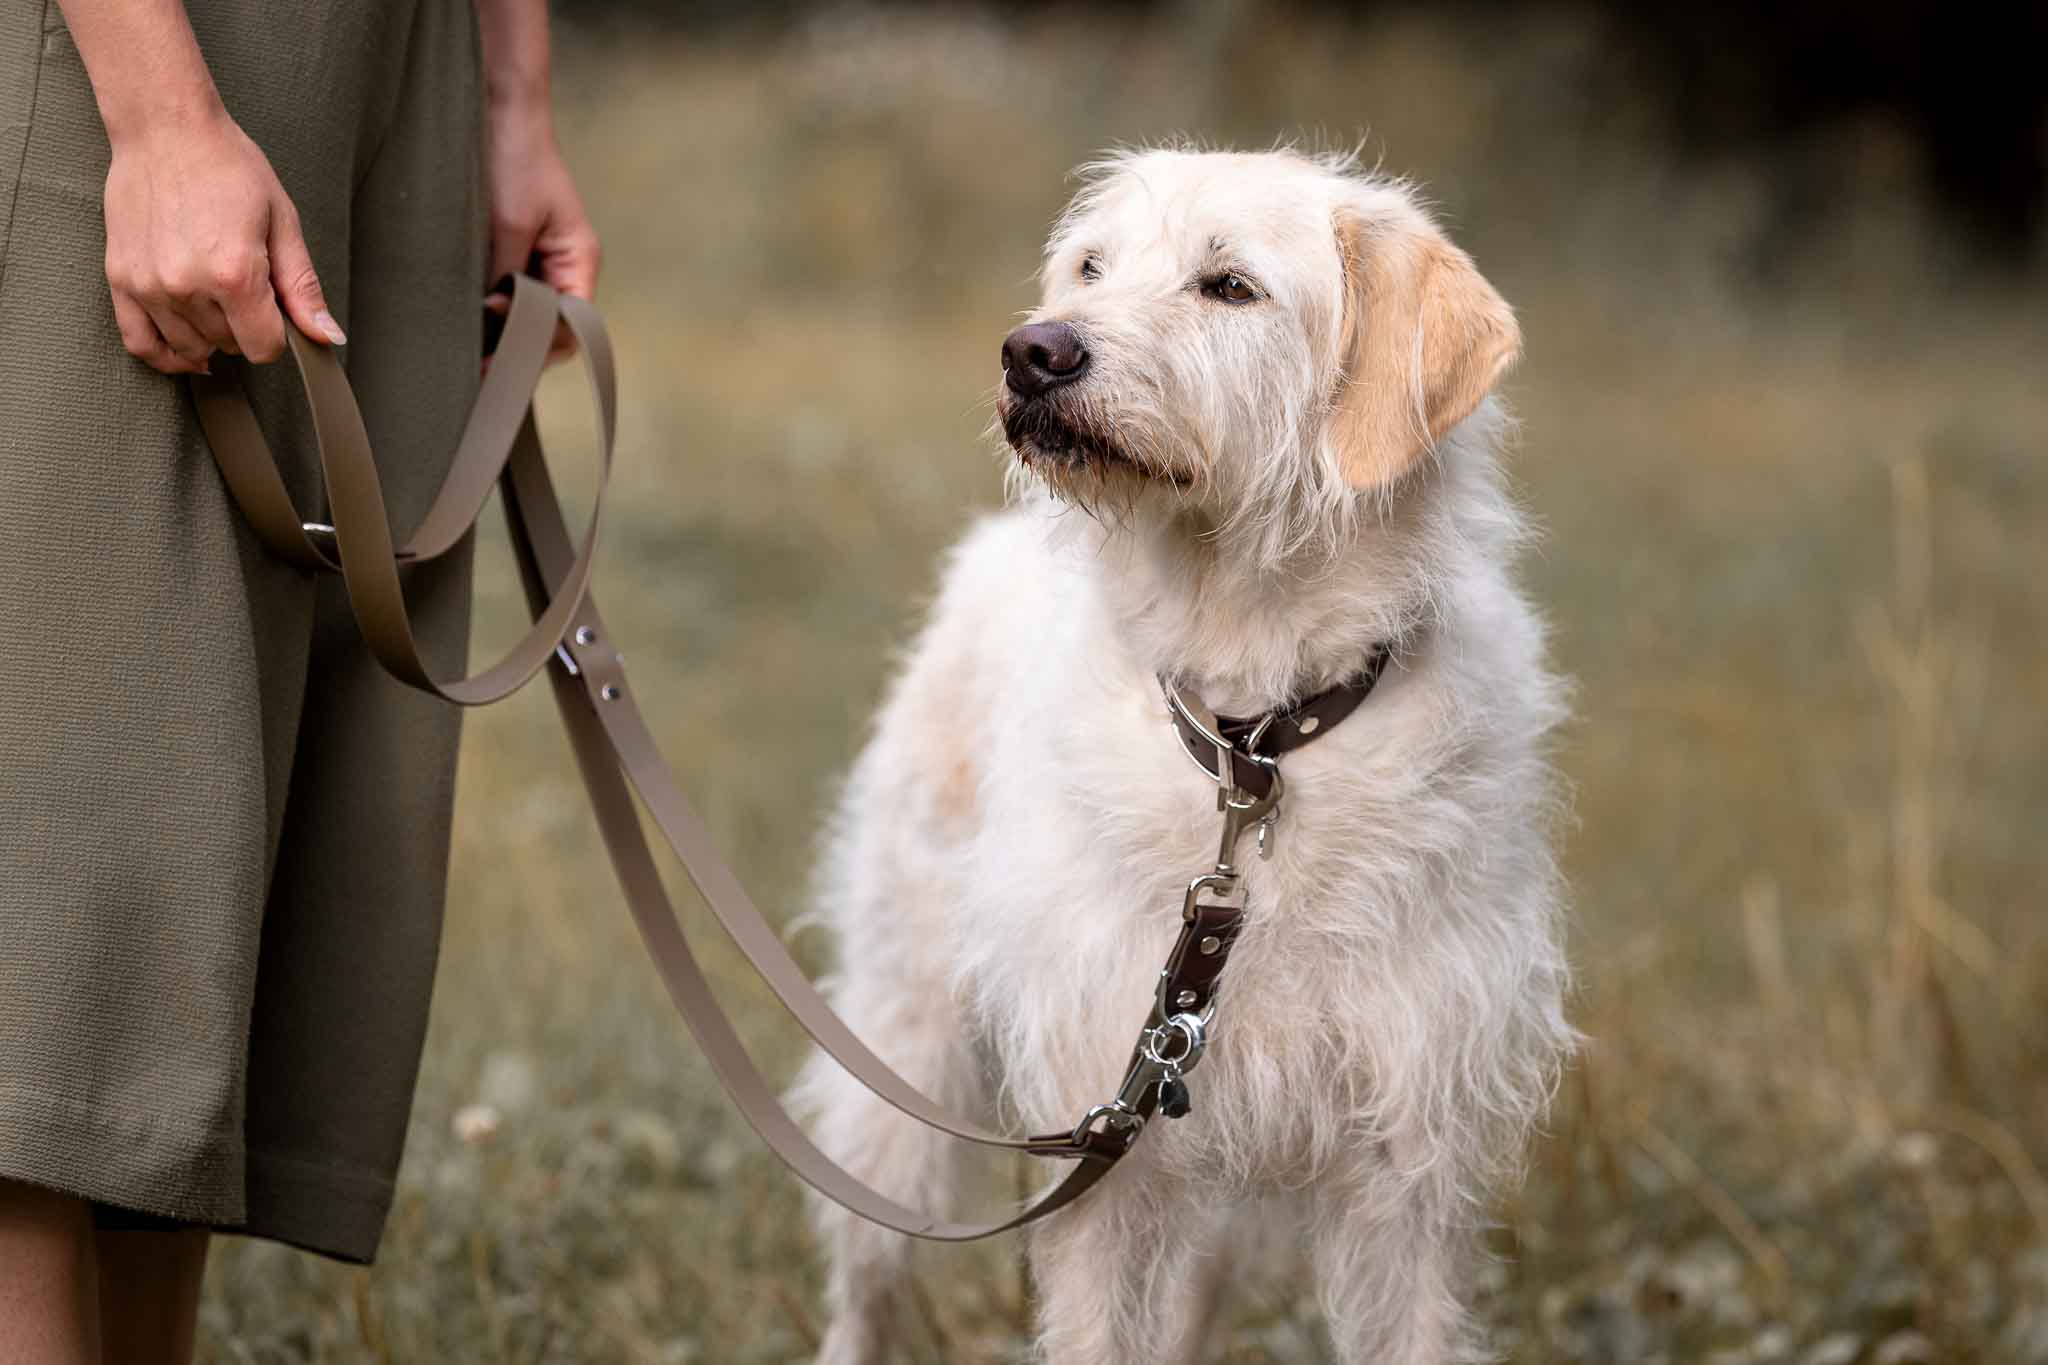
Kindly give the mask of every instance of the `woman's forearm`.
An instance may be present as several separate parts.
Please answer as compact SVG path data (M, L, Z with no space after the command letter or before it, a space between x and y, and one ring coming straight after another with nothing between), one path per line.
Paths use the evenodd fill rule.
M482 51L487 97L493 111L547 109L550 92L550 51L546 0L475 0L482 40Z
M59 6L88 72L110 140L120 142L149 129L218 116L223 112L220 99L180 0L59 0Z

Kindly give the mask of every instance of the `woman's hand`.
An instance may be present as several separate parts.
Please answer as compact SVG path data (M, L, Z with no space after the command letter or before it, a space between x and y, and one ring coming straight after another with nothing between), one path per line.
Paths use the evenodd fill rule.
M561 292L587 300L593 297L601 260L600 244L557 144L551 113L544 99L492 103L489 135L492 242L490 278L495 281L512 272L529 272ZM560 325L548 359L552 362L574 353L573 336ZM492 306L509 306L509 298L493 294Z
M216 349L268 362L283 353L284 335L278 296L297 327L316 339L339 344L344 336L328 310L294 208L264 155L225 112L180 0L58 0L93 85L113 153L104 196L106 267L116 320L126 349L165 374L203 372Z
M600 263L600 245L558 147L551 109L551 64L546 0L476 0L486 86L492 233L491 280L519 270L532 273L561 292L588 300L593 296ZM573 336L559 324L548 359L558 360L574 352ZM494 293L486 303L498 310L509 308L509 297Z
M301 331L337 344L345 339L327 306L293 206L265 156L222 109L182 122L154 121L137 132L116 138L105 192L106 266L116 317L126 349L165 374L204 372L216 349L265 363L281 356L285 342L279 299Z

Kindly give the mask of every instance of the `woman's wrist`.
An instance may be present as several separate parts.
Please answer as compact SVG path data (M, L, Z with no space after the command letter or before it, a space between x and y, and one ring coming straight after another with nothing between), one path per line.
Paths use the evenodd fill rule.
M475 0L481 38L486 104L492 119L524 123L547 116L551 106L551 57L545 0Z
M174 94L157 90L140 97L131 91L115 91L97 101L110 143L118 153L123 147L143 145L166 136L184 138L200 133L209 133L232 121L209 79L202 90L196 87Z
M547 114L551 107L551 76L545 65L533 69L509 64L505 67L487 70L485 84L486 106L492 118L527 118Z
M179 0L60 0L67 24L87 70L110 142L117 146L147 140L163 132L184 133L225 121L228 116Z

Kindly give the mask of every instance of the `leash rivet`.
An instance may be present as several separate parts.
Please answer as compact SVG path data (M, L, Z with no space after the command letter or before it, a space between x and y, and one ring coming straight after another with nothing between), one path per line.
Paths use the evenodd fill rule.
M603 700L608 702L617 700L621 694L620 688L613 684L604 684L600 690L600 695Z
M1199 952L1204 955L1213 955L1220 949L1221 941L1219 937L1212 935L1201 939L1198 945Z
M575 642L580 646L588 647L594 644L597 638L594 630L588 626L578 627L574 635Z
M1314 733L1320 726L1320 718L1316 716L1308 716L1298 722L1297 727L1299 733L1306 735Z
M1176 998L1176 1004L1180 1007L1185 1008L1192 1007L1199 998L1197 992L1191 989L1187 989L1180 992Z

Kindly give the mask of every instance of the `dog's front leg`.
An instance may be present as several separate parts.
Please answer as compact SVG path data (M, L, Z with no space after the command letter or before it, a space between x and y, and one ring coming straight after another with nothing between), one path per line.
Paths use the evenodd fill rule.
M1194 1365L1201 1357L1204 1334L1220 1290L1218 1237L1229 1211L1182 1181L1160 1171L1142 1152L1130 1157L1086 1198L1035 1227L1030 1255L1040 1302L1040 1345L1047 1365Z
M1458 1296L1460 1268L1468 1262L1470 1237L1464 1209L1450 1192L1427 1180L1401 1187L1385 1176L1380 1182L1368 1177L1349 1184L1344 1191L1317 1190L1311 1240L1318 1293L1333 1347L1333 1359L1343 1365L1464 1365L1489 1359Z

